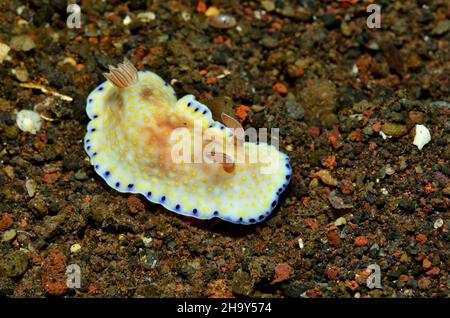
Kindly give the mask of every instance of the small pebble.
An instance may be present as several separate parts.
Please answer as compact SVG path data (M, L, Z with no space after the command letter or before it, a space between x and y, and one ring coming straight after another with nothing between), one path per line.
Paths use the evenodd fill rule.
M277 82L279 83L275 83L273 87L276 92L280 94L286 94L288 93L288 89L284 84Z
M393 175L395 173L395 169L393 168L388 164L385 168L385 171L387 175Z
M0 273L2 273L8 277L17 277L23 274L28 268L29 258L28 254L21 250L17 250L12 252L8 254L0 260Z
M386 135L399 138L407 134L408 132L408 128L404 125L395 123L391 123L390 122L383 124L383 131Z
M309 188L312 189L314 189L318 187L319 186L319 182L317 178L313 178L310 182L309 184Z
M274 10L275 9L275 5L274 1L263 0L262 2L261 0L261 4L264 9L265 10L269 12Z
M30 200L27 205L32 211L35 215L39 217L43 217L48 214L48 206L46 202L44 201L42 197L37 196Z
M88 178L88 177L85 171L83 170L85 169L81 169L77 171L74 176L75 178L76 179L81 181L89 179Z
M348 25L350 24L348 24L344 22L345 23L342 23L340 27L342 34L348 37L351 36L352 32L352 30L350 26Z
M359 236L355 238L354 245L358 247L366 246L368 243L368 239L364 236Z
M379 44L375 41L369 41L366 45L366 47L372 50L376 51L380 49L380 48Z
M145 23L151 22L152 21L156 19L156 14L150 11L146 11L148 12L142 12L137 15L137 19L142 22Z
M150 245L153 240L151 237L142 237L142 240L144 244L146 247L150 247Z
M252 105L251 108L253 112L257 113L262 111L266 108L264 106L258 105Z
M401 199L398 204L399 208L400 208L405 211L412 213L415 212L416 207L416 203L414 201L403 199Z
M302 238L299 238L298 240L299 248L302 249L304 248L304 244Z
M27 192L30 197L33 197L35 195L36 191L37 185L36 181L32 179L28 179L25 183L25 185Z
M7 45L3 43L0 43L0 64L2 64L4 60L5 60L8 55L9 50L10 52L10 47Z
M191 18L191 14L189 12L185 11L184 10L181 14L182 19L186 22L188 22Z
M339 217L339 218L335 220L334 225L335 226L345 225L347 223L346 218L342 217Z
M415 168L416 175L417 174L422 174L423 172L423 170L421 166L419 165L418 164Z
M177 245L178 244L174 241L170 241L167 245L168 247L172 249L176 247Z
M11 49L15 50L16 51L25 51L23 52L29 51L35 48L37 46L36 45L33 40L29 35L18 35L20 36L16 36L12 37L10 44Z
M77 63L76 60L72 57L66 57L62 62L62 64L68 64L74 67L78 64Z
M404 170L408 167L408 165L406 161L405 157L401 156L399 158L399 169L403 171Z
M431 33L434 35L442 35L446 33L450 30L450 21L449 19L445 19L443 20L438 22L432 30Z
M13 73L20 82L28 82L29 80L29 75L27 69L24 67L18 67L14 69L13 68Z
M374 132L372 127L371 126L367 126L363 128L363 133L368 136L372 136Z
M430 288L432 284L431 280L430 279L426 277L423 277L418 280L418 285L419 289L426 290Z
M216 16L216 15L220 14L220 12L218 8L214 6L211 6L206 10L205 15L208 17Z
M232 16L228 14L217 14L217 15L209 17L208 21L209 25L213 27L213 28L222 29L228 29L234 27L237 23L236 19Z
M332 29L339 26L340 22L337 18L335 13L324 13L322 17L322 19L326 28L331 29Z
M132 19L127 15L123 20L123 25L124 25L126 26L131 24L132 23Z
M232 289L234 294L245 296L249 296L252 294L254 287L254 281L252 277L246 272L245 272L240 269L233 274L232 283Z
M81 250L81 245L77 243L73 244L70 248L70 252L72 253L76 253Z
M288 99L285 104L285 109L287 114L289 118L291 118L295 120L301 120L304 116L304 110L302 106L302 105L297 102L296 102L295 98L293 99L288 98Z
M2 234L2 241L7 242L8 242L15 238L16 234L16 230L15 229L11 229L6 231Z
M434 223L433 227L436 229L437 229L443 226L444 222L442 218L438 218Z
M450 109L450 103L446 101L434 101L430 103L430 107L441 108L445 108Z
M320 178L323 183L327 185L336 186L338 185L338 181L334 178L328 170L321 170L317 172L316 171L315 175Z
M338 194L337 190L334 190L330 192L328 196L328 199L333 208L338 209L351 209L353 206L350 204L345 204L343 199L342 198L338 196Z
M14 168L12 166L8 165L4 167L3 170L8 178L10 179L14 179L15 177Z

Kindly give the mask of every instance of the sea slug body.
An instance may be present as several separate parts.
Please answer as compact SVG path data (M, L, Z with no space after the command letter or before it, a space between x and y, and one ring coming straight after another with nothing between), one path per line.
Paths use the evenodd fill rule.
M151 202L163 205L167 209L180 214L201 219L219 218L237 224L255 224L267 218L276 206L280 195L286 188L291 178L291 168L288 156L278 151L276 147L267 143L246 142L235 134L233 120L224 114L221 118L227 126L213 119L208 107L198 102L192 94L178 100L172 87L157 75L148 71L138 71L126 60L116 68L110 66L110 72L104 75L108 80L97 87L88 95L86 111L90 120L84 142L84 147L96 172L113 188L120 192L142 194ZM174 154L184 153L185 149L194 150L181 160L174 160ZM205 154L199 161L195 154L198 149ZM230 144L236 153L231 154L228 147L222 151L224 145ZM255 161L250 160L254 154L263 159Z

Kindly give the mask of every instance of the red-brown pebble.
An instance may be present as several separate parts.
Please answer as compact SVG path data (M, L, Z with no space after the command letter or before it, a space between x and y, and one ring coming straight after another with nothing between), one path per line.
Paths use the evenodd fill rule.
M130 195L127 200L127 204L129 211L130 214L137 214L145 211L145 206L142 202L139 197L135 195Z
M416 240L420 242L425 243L427 242L427 237L423 234L419 234L416 236Z
M273 87L276 92L280 94L286 94L288 93L288 89L284 84L280 83L275 83Z
M358 247L366 246L368 243L368 239L364 236L360 236L356 238L354 242L354 245Z
M277 264L275 268L275 275L273 280L272 283L273 284L285 281L285 280L289 279L290 275L293 273L293 269L286 263L279 263L281 264Z
M2 217L0 221L0 232L2 232L4 231L13 225L13 223L14 223L12 219L7 212L3 212Z
M425 258L422 263L422 265L424 269L428 269L431 268L431 264L432 265L430 261L429 260Z
M339 275L339 271L340 271L338 267L336 266L328 266L326 272L327 276L329 279L334 281L338 279Z
M66 260L65 255L58 251L50 253L43 262L41 269L41 279L44 290L50 295L59 296L63 295L67 290L67 283L65 275L66 271Z
M341 240L338 233L336 232L331 232L327 235L330 245L331 245L336 248L339 248L341 244Z

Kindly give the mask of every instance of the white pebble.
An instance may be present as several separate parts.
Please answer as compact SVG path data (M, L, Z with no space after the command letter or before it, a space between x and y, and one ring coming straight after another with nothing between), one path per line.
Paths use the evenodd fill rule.
M20 6L16 9L16 13L19 15L21 15L25 9L27 7L23 5L24 6Z
M123 25L127 26L127 25L131 24L132 21L130 17L127 15L123 20Z
M422 149L431 139L431 135L429 130L423 125L416 125L416 130L415 137L413 143L413 144L417 146L419 150L423 150Z
M10 47L7 45L3 43L0 43L0 65L3 62L8 55L9 50L10 52Z
M137 17L141 22L146 23L155 20L156 16L154 12L149 11L147 12L143 12L138 14Z
M144 244L146 247L150 247L152 240L152 238L150 237L142 237L142 240Z
M40 130L42 122L40 115L36 112L29 110L21 110L17 115L16 122L19 129L25 132L29 132L33 134L37 134L35 133Z
M304 248L304 244L302 238L299 238L298 240L299 248L302 249Z
M191 14L189 12L183 11L181 14L182 18L185 22L189 21L191 18Z
M35 195L37 184L35 180L29 179L25 182L25 185L27 192L30 197L33 197Z
M444 222L442 218L438 218L434 223L434 225L433 225L435 229L437 229L443 226Z
M81 245L77 243L73 244L70 248L70 252L73 253L77 253L80 249L81 251Z
M254 18L258 20L261 20L261 11L257 10L255 10L254 13Z

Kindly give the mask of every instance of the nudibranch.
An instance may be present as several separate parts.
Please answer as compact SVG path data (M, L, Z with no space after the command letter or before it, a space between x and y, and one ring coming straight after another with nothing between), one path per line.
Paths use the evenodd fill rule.
M84 141L84 147L97 174L101 176L109 186L122 193L142 194L151 202L163 205L166 209L187 216L203 219L218 218L237 224L255 224L267 218L276 206L280 195L286 188L291 178L291 168L288 156L266 142L249 142L234 128L241 128L239 122L222 113L223 124L214 120L208 107L197 101L192 94L177 100L173 87L155 73L148 71L138 71L127 59L116 67L110 67L110 72L104 74L107 80L92 91L87 98L87 114L90 119ZM251 160L255 154L258 160Z

